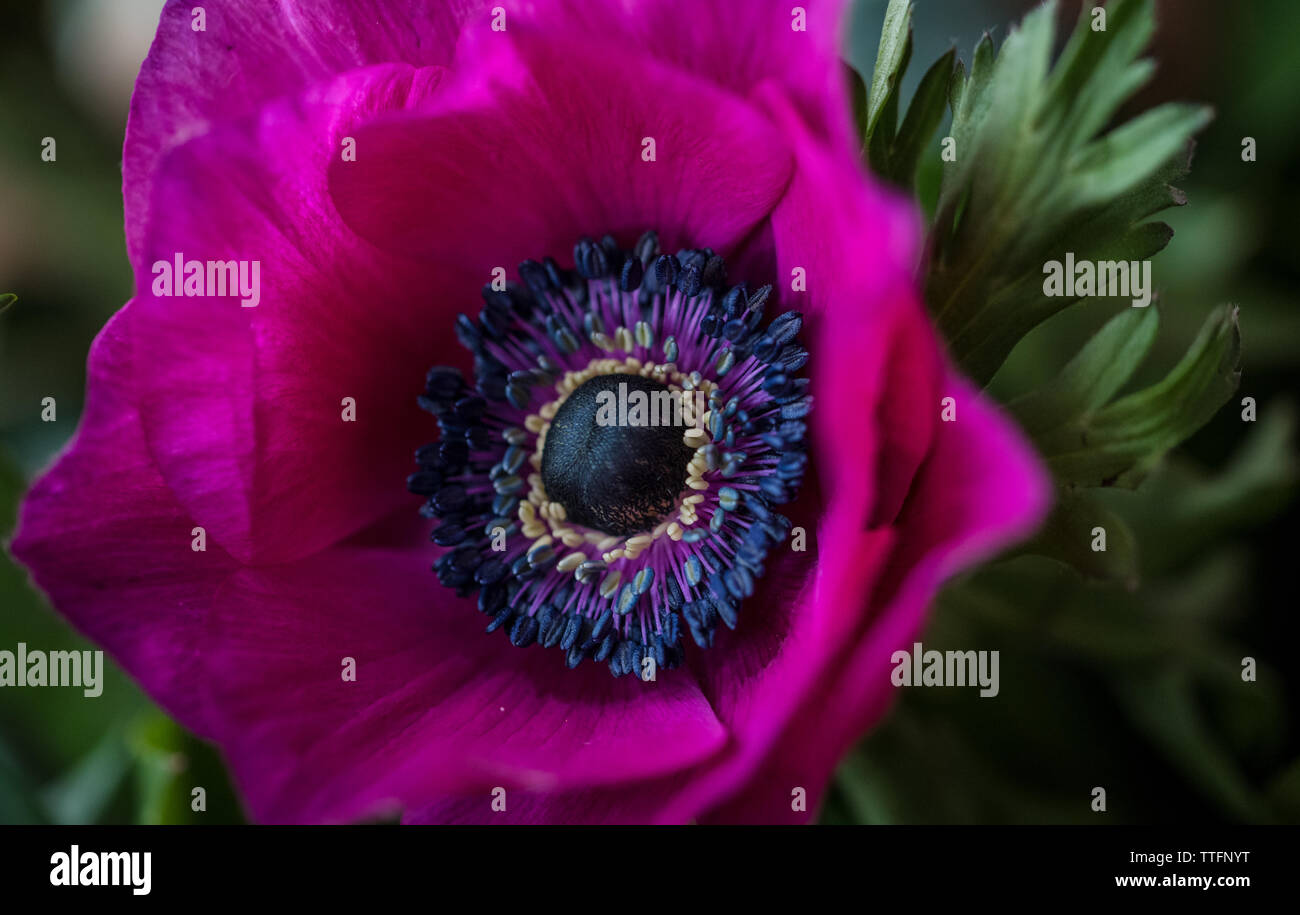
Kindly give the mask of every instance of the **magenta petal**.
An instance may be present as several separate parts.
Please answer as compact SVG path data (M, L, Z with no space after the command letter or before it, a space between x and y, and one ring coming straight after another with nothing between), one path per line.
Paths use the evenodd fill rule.
M632 8L623 0L537 0L522 6L522 16L510 19L512 29L522 18L524 27L554 33L559 31L628 48L642 49L655 59L747 99L759 85L772 81L780 84L821 139L848 146L853 132L847 86L839 54L841 28L846 22L843 0L814 0L797 4L764 0L643 0Z
M956 402L956 420L937 424L934 448L913 484L913 491L895 523L900 542L891 567L909 572L882 580L875 596L878 601L907 599L957 571L989 559L1007 545L1032 533L1050 506L1051 492L1047 474L1021 431L968 382L950 370L941 387L942 394Z
M132 100L123 157L123 184L128 253L139 268L148 225L155 169L169 150L216 125L249 115L267 102L354 68L393 61L420 66L445 65L451 60L459 30L469 16L485 12L485 0L306 0L228 0L205 6L205 31L194 32L194 3L170 0L164 8L152 48L142 67Z
M157 701L199 734L207 734L192 674L203 652L202 633L206 612L219 585L233 570L236 564L210 540L205 551L194 551L194 523L170 493L147 450L130 382L128 330L134 308L129 304L104 327L90 350L86 408L77 435L55 465L35 483L23 504L19 527L10 549L65 616L86 635L107 649Z
M890 346L884 371L889 381L889 393L878 400L872 425L879 434L878 451L875 462L875 498L869 525L874 528L887 526L893 522L910 492L915 475L932 448L936 430L936 414L941 402L940 387L945 371L933 329L920 304L904 310Z
M512 269L520 260L550 254L567 261L578 236L611 233L632 238L647 229L658 229L667 248L686 243L727 251L768 213L790 176L790 156L781 135L751 106L709 84L618 45L467 31L454 76L420 112L373 123L358 130L356 162L333 162L329 179L335 201L349 226L384 250L410 253L469 268L485 283L495 265ZM642 160L644 138L654 138L655 161Z
M141 276L133 340L143 419L151 448L171 489L217 542L242 561L273 562L305 556L412 502L402 483L412 468L412 452L428 439L431 422L415 405L431 363L466 364L467 356L449 331L460 303L438 295L431 266L391 258L357 238L341 223L324 189L325 162L339 157L341 139L376 111L408 105L432 91L442 71L394 65L353 72L296 100L267 105L256 118L218 128L172 152L158 171L154 207L168 217L152 224L147 260L171 263L177 254L200 261L233 259L260 262L261 300L255 307L241 307L239 297L155 297L150 276ZM344 397L355 400L355 422L344 422Z
M770 82L759 88L758 96L794 150L795 166L791 183L771 216L771 227L782 283L779 287L787 305L815 315L834 307L854 311L869 319L893 308L902 292L914 296L912 278L917 265L921 223L912 202L869 178L852 147L821 143L780 87ZM806 270L806 292L790 292L791 271L798 266Z
M815 810L830 771L853 742L877 723L898 692L891 682L893 652L909 648L922 631L927 607L944 579L987 558L1031 533L1047 511L1051 491L1045 473L1017 428L983 401L970 385L950 374L943 390L958 400L958 421L941 424L933 449L893 530L897 545L871 602L881 610L865 622L861 635L838 675L826 678L803 712L792 719L760 778L711 813L720 821L780 821L790 816L788 795L793 784L807 787L809 813ZM819 714L817 710L831 708L835 714Z
M473 791L484 797L492 786L548 792L597 786L669 772L692 765L716 751L726 739L722 727L690 677L666 677L651 689L636 680L617 680L593 664L568 672L555 652L516 649L500 634L484 635L485 619L469 601L453 599L428 570L426 550L377 550L343 546L288 566L243 570L222 593L204 658L214 729L254 815L268 821L341 821L396 807L419 808L449 795ZM357 681L345 682L341 675L344 658L356 659Z

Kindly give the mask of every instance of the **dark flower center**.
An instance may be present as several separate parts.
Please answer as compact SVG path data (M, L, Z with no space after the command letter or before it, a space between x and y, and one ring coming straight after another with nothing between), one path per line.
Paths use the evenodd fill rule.
M684 634L702 648L712 646L717 626L737 627L741 603L753 593L769 552L785 539L791 524L776 508L794 496L807 464L806 420L813 403L802 371L810 355L797 340L802 316L791 310L764 320L772 288L729 284L724 260L708 248L665 253L651 231L626 249L613 237L578 241L570 270L550 258L519 264L520 282L485 286L478 319L460 314L455 333L475 357L472 385L453 367L431 368L418 402L438 419L439 441L419 449L408 487L426 500L421 512L440 521L430 537L442 551L433 567L440 581L465 596L475 592L489 632L503 630L515 646L541 645L562 650L570 668L588 659L607 664L614 675L654 679L657 670L678 667L684 659Z
M643 406L666 404L674 396L666 384L638 375L614 374L596 376L581 384L561 405L550 425L543 452L541 475L548 497L565 506L568 520L619 537L650 529L672 510L685 483L687 465L695 451L683 442L683 429L656 410L654 425Z

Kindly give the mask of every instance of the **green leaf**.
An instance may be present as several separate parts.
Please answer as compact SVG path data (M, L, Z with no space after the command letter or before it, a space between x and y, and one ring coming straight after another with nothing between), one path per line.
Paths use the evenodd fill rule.
M1093 33L1086 10L1061 57L1050 67L1055 3L1044 4L1026 16L995 55L988 36L978 44L968 78L959 69L949 94L956 161L946 164L929 241L924 295L937 325L964 373L986 384L1026 332L1078 299L1043 295L1042 265L1072 252L1077 260L1145 260L1164 248L1172 234L1166 225L1147 221L1155 212L1187 202L1170 183L1186 173L1191 136L1209 123L1209 108L1178 104L1163 105L1100 135L1134 91L1151 77L1152 64L1136 59L1155 27L1152 0L1118 0L1108 7L1108 30Z
M912 5L910 0L890 0L885 15L877 55L867 99L864 145L868 146L891 98L896 102L896 94L911 51L911 25ZM893 124L888 131L892 134Z
M991 377L1006 355L1025 334L1070 303L1079 300L1062 297L1050 298L1042 295L1043 276L1040 265L1047 260L1062 258L1068 247L1055 254L1045 254L1038 259L1039 272L1029 272L1014 283L995 294L974 319L948 340L950 345L966 353L964 364L966 370L981 378ZM1145 260L1164 247L1172 236L1172 230L1164 223L1150 222L1134 226L1109 239L1103 246L1096 242L1086 242L1075 249L1088 252L1084 259L1098 262ZM987 320L988 315L1001 314L1003 321Z
M960 109L963 95L967 80L965 66L961 59L957 57L949 86L949 107L951 111L956 112Z
M1122 103L1151 76L1154 66L1151 61L1134 60L1155 32L1154 8L1142 0L1115 0L1107 6L1107 31L1092 31L1089 8L1081 9L1079 24L1054 68L1049 88L1048 108L1064 112L1061 122L1068 129L1067 141L1072 142L1093 135L1110 121Z
M1165 223L1143 221L1166 207L1186 205L1186 197L1169 183L1185 175L1190 166L1191 142L1152 177L1147 184L1118 198L1107 207L1052 230L1046 244L1031 231L1008 241L1000 256L1021 278L993 294L960 330L953 331L949 341L967 353L964 364L982 378L991 376L1011 348L1032 328L1078 298L1048 298L1041 295L1042 265L1049 260L1060 260L1071 250L1085 260L1146 260L1166 247L1173 232ZM990 314L1002 315L1002 321L984 320Z
M912 189L919 159L942 119L949 95L956 53L954 48L938 60L924 75L910 104L903 122L889 149L888 160L883 174L898 185L908 190Z
M17 295L10 293L3 294L0 294L0 313L2 313L15 303L17 300Z
M895 83L888 92L874 123L869 124L869 136L865 144L869 165L877 174L884 175L888 174L891 152L897 128L901 78L910 61L912 46L910 32L904 43Z
M1066 488L1059 492L1052 512L1033 540L1023 545L1017 552L1045 556L1066 563L1084 575L1094 578L1119 582L1131 590L1138 585L1139 569L1137 544L1127 522L1087 493ZM1106 538L1105 551L1093 550L1094 529L1098 527L1104 528Z
M1170 448L1176 446L1202 426L1235 391L1239 382L1240 337L1235 307L1223 306L1212 312L1186 355L1162 382L1087 414L1070 418L1057 427L1041 432L1034 438L1057 479L1080 485L1136 485Z
M1062 195L1070 195L1069 205L1080 210L1108 202L1139 187L1146 176L1153 175L1185 146L1188 137L1205 127L1212 117L1209 108L1187 105L1169 104L1148 112L1080 150L1075 161L1075 173L1062 187Z
M1080 351L1054 380L1038 390L1012 401L1007 407L1031 436L1049 430L1064 420L1079 418L1105 405L1129 379L1141 364L1155 338L1158 326L1158 314L1155 308L1130 308L1121 312L1104 326Z
M944 110L952 95L954 78L955 48L942 56L925 73L899 127L901 81L910 61L912 50L911 22L912 8L908 0L891 0L885 16L871 84L863 113L856 98L854 104L869 165L875 173L908 191L913 191L920 157L943 119ZM960 77L964 86L964 70Z
M995 55L991 33L985 32L975 49L969 82L970 94L963 96L961 109L954 108L954 117L961 117L964 125L970 125L977 122L982 110L980 106L987 103L988 96L987 89L991 81Z

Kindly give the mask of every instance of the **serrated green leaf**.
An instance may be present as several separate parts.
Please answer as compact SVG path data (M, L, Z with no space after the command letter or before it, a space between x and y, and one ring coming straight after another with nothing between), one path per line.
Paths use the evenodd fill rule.
M1151 0L1124 0L1109 5L1107 30L1093 33L1086 12L1054 68L1050 66L1055 5L1045 4L1028 15L995 55L987 38L979 43L969 76L950 92L957 160L946 164L927 250L926 301L961 370L986 384L1024 334L1074 300L1042 296L1042 264L1073 252L1077 260L1125 259L1142 261L1163 248L1172 234L1165 224L1145 221L1162 209L1187 202L1170 182L1185 173L1190 137L1208 122L1209 109L1190 105L1165 105L1097 137L1136 88L1151 76L1151 63L1135 59L1155 28Z
M973 144L964 154L974 160L985 179L973 186L971 206L981 212L998 208L1007 195L1020 195L1029 169L1037 173L1042 167L1038 152L1039 117L1042 107L1041 88L1047 76L1052 48L1055 2L1049 2L1032 11L1011 31L996 58L988 88L989 106ZM996 133L987 128L996 125Z
M1142 59L1118 69L1114 75L1098 77L1097 86L1078 103L1068 118L1062 121L1060 128L1063 146L1072 147L1092 136L1105 127L1125 100L1129 99L1154 76L1156 65L1154 61Z
M1025 274L1013 284L1001 290L958 332L949 339L950 346L964 353L963 366L974 377L989 378L1019 340L1036 326L1079 298L1042 296L1042 263L1061 257L1044 256L1038 271ZM1081 260L1106 261L1143 261L1164 248L1172 237L1172 231L1166 223L1153 222L1134 226L1121 235L1109 237L1082 248ZM984 319L989 314L1000 314L1004 318L1001 322Z
M1235 307L1216 308L1187 353L1162 382L1121 399L1082 418L1074 419L1039 435L1036 440L1050 467L1059 480L1085 486L1135 485L1163 455L1201 427L1236 390L1239 380L1240 337Z
M1079 22L1053 70L1048 89L1047 110L1058 113L1058 121L1065 130L1063 138L1068 144L1087 139L1105 126L1125 99L1150 76L1154 64L1134 60L1151 38L1155 30L1154 5L1147 0L1115 0L1107 6L1107 30L1098 32L1091 29L1090 8L1082 8Z
M1062 260L1068 252L1073 252L1078 260L1142 260L1161 250L1172 235L1172 230L1160 223L1143 223L1146 219L1167 208L1186 205L1186 196L1171 185L1189 171L1193 144L1189 141L1141 186L1112 200L1105 206L1082 212L1071 209L1042 213L1040 222L1021 226L1021 231L1005 241L998 252L999 271L1003 277L1020 276L1016 283L1029 279L1026 289L1038 288L1043 264L1050 260ZM949 325L963 329L989 307L991 302L977 303L962 311L954 310ZM1048 315L1075 300L1062 298L1049 305ZM1000 306L1010 312L1005 294L1014 283L1005 286L993 297L1004 296ZM1007 317L1014 322L1019 316L1008 312ZM1027 298L1023 292L1016 294L1021 302Z
M1031 437L1059 425L1065 418L1076 418L1104 406L1125 384L1141 364L1155 338L1159 322L1156 308L1129 308L1116 315L1087 343L1054 380L1036 391L1013 401L1006 406Z
M873 134L891 96L895 95L910 53L912 3L908 0L890 0L884 18L878 50L868 94L866 110L866 130L864 134L864 145L869 147Z
M1203 106L1168 104L1147 112L1086 146L1075 159L1073 174L1062 186L1061 193L1072 195L1067 205L1077 209L1086 209L1129 193L1176 155L1186 142L1186 138L1206 126L1212 118L1211 109Z

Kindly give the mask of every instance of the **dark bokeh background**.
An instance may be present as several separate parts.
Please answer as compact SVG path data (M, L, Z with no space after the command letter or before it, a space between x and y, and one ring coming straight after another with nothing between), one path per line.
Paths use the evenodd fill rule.
M1177 361L1210 309L1225 300L1241 306L1244 372L1240 393L1137 492L1106 494L1137 532L1143 577L1136 591L1089 582L1051 561L1028 557L992 565L947 587L924 639L926 646L1001 650L1001 694L983 701L967 690L906 690L888 720L846 760L823 816L828 822L1300 822L1300 678L1293 660L1300 638L1291 583L1297 538L1294 392L1300 367L1300 321L1293 223L1300 167L1300 87L1294 55L1300 8L1293 0L1165 0L1152 53L1162 67L1128 113L1171 98L1210 102L1217 111L1183 187L1191 204L1166 215L1177 237L1153 262L1162 320L1160 338L1135 384L1151 383ZM24 487L73 433L82 401L86 352L95 333L132 291L121 226L120 150L130 88L152 35L160 0L63 0L5 4L0 16L0 290L21 298L0 317L0 540L7 540ZM0 690L0 822L229 822L242 816L217 755L171 722L114 667L98 700L64 689ZM1030 4L1013 0L917 0L913 62L905 98L926 66L954 42L965 59L986 27L999 39ZM1104 299L1069 308L1028 336L991 385L1005 399L1048 379L1116 308ZM25 573L0 552L0 647L88 648L29 587ZM845 54L860 71L870 74L885 0L857 0ZM1248 394L1259 402L1259 422L1242 423L1237 400ZM1093 786L1107 788L1109 812L1099 816L1088 807ZM1258 682L1241 682L1241 658L1250 655L1261 663ZM189 811L191 785L208 789L207 813ZM40 422L40 400L56 397L58 422ZM44 136L58 140L57 163L39 159ZM1256 163L1239 159L1245 135L1259 143ZM1062 29L1073 23L1079 4L1063 4ZM922 167L937 175L937 145Z

